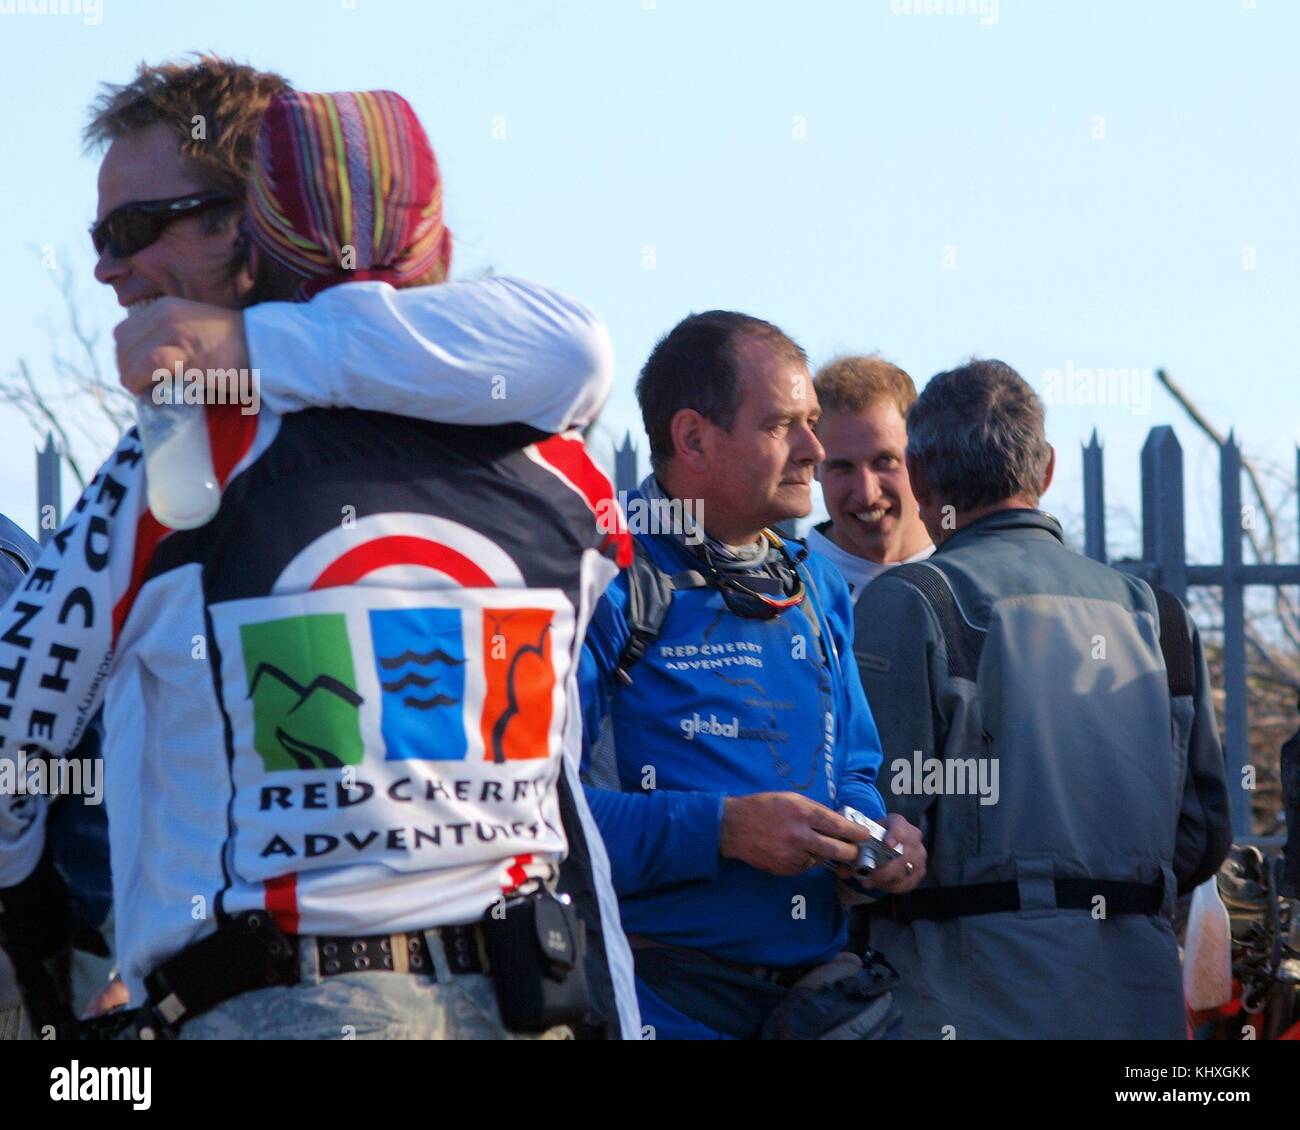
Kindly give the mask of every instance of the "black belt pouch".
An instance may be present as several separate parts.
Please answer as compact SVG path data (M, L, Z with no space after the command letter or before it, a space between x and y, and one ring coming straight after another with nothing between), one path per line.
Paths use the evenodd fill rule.
M508 1030L522 1034L537 1034L561 1024L581 1022L591 1009L584 967L586 948L585 928L574 907L545 889L495 906L485 917L482 923L490 968L503 1021Z

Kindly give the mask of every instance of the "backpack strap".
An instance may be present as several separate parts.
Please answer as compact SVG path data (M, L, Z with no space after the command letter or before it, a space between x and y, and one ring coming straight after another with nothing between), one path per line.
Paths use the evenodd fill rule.
M1196 684L1196 665L1184 607L1177 597L1159 586L1152 584L1151 588L1156 599L1159 623L1160 646L1167 670L1167 678L1171 697L1194 695Z
M629 669L640 661L659 636L676 590L707 587L708 583L704 575L694 569L672 575L661 569L653 560L639 538L633 537L634 554L632 563L625 571L628 583L628 602L625 612L630 634L615 667L615 675L624 686L633 683Z
M975 681L986 632L969 623L962 612L948 579L942 571L927 561L900 564L887 571L885 576L903 579L919 591L936 615L944 641L950 675Z

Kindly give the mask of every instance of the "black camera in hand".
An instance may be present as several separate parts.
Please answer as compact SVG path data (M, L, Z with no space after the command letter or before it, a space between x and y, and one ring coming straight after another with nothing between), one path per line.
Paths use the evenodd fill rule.
M858 844L858 857L853 866L853 877L860 880L872 878L874 872L903 855L903 849L899 847L891 847L886 844L885 838L888 833L885 827L850 806L843 806L838 813L851 822L867 829L871 837Z

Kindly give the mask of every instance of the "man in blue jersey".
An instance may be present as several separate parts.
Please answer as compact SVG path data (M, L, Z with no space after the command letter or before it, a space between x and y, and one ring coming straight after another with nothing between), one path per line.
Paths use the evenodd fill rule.
M758 1038L804 1035L870 1036L893 1028L887 973L842 951L847 937L842 883L869 832L838 813L846 805L887 826L887 844L902 854L877 869L872 886L896 893L912 889L924 874L925 852L918 830L898 816L887 815L875 782L882 749L852 655L852 608L846 584L832 566L772 533L775 523L808 514L814 468L825 455L813 431L819 411L804 352L775 326L743 314L715 311L688 317L659 342L641 373L637 391L651 445L653 472L625 507L638 561L612 584L597 608L583 653L584 761L588 798L607 845L624 925L633 942L640 1004L648 1036Z

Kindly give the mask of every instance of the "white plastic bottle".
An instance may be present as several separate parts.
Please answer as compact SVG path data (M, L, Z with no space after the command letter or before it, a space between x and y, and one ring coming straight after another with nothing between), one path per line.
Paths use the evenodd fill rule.
M157 384L147 392L137 396L137 420L146 460L149 507L159 522L170 528L180 530L198 528L212 519L220 505L220 488L213 466L207 433L205 408L201 405L184 404L178 378L171 390L172 396L159 403L153 398L160 390ZM147 299L128 307L127 318L135 316L155 299Z
M178 403L155 403L151 392L137 396L137 418L146 460L149 507L160 523L172 529L185 530L202 526L214 517L220 505L221 491L213 465L207 431L205 408L201 405Z
M1219 894L1216 877L1212 876L1196 888L1193 894L1187 924L1183 966L1184 994L1188 1007L1195 1011L1207 1011L1228 1004L1232 995L1232 941L1230 916Z

